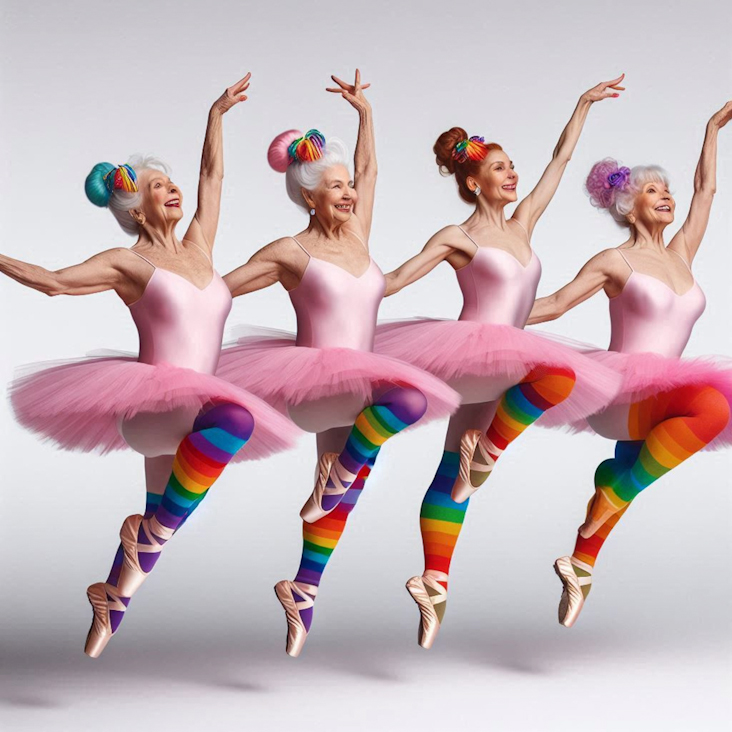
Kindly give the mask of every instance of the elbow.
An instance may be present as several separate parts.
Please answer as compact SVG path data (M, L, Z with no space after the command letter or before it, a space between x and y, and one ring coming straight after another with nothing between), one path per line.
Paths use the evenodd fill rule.
M355 171L355 176L359 178L359 180L366 180L375 181L377 177L378 171L377 166L375 162L358 167Z

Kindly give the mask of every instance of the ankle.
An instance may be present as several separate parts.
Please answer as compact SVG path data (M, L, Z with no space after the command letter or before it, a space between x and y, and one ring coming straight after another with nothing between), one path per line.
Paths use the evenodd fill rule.
M426 569L423 573L422 577L431 579L442 586L446 591L448 588L448 574L444 572L437 570L430 569Z

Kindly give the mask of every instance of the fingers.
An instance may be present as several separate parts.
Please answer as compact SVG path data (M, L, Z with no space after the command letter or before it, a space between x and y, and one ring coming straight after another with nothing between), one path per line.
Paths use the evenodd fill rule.
M361 83L360 70L356 68L355 79L355 90L358 91L361 87Z
M248 72L244 77L230 88L234 94L238 94L248 88L251 76L251 72Z
M619 84L624 78L625 74L624 73L615 79L605 82L604 83L605 86L613 86Z
M350 88L351 86L352 85L348 84L337 77L333 75L331 75L331 79L336 83L343 89Z

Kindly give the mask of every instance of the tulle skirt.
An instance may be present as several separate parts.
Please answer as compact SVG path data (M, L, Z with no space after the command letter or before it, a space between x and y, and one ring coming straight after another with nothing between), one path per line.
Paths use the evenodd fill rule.
M458 390L468 376L498 381L507 385L518 383L536 366L550 366L573 369L576 377L576 383L570 396L563 402L545 413L536 423L542 426L559 426L571 424L606 407L615 397L621 385L621 377L610 367L552 338L511 326L468 321L428 319L414 319L383 323L378 326L375 349L377 353L404 360L433 374ZM546 418L551 414L551 422Z
M653 353L639 353L629 354L597 349L586 346L583 354L597 363L612 369L621 375L623 380L620 391L609 406L626 405L638 402L651 396L689 385L710 386L721 392L732 409L732 358L713 356L693 358L672 358ZM732 442L732 420L723 431L704 450L729 447ZM573 422L570 426L573 431L593 430L586 418Z
M317 402L324 399L350 395L365 404L370 403L376 391L390 384L410 386L422 391L428 402L427 412L420 423L449 415L459 406L460 396L439 379L409 364L381 354L347 348L315 348L296 346L294 334L281 331L247 328L248 335L242 337L233 345L223 349L216 375L255 394L285 413L294 406Z
M254 431L246 446L234 457L236 461L259 459L292 447L300 432L291 421L257 397L215 376L166 364L151 365L137 361L135 356L114 356L110 357L90 358L31 365L23 370L10 386L10 398L17 420L26 428L65 449L104 453L129 447L119 432L122 423L144 413L165 413L184 408L191 409L191 415L210 404L231 403L245 407L254 417Z

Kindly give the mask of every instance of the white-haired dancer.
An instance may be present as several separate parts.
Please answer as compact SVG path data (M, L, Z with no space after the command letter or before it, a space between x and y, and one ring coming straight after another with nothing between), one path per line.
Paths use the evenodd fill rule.
M317 434L319 465L315 489L302 510L304 542L301 564L294 581L281 581L275 589L288 619L287 652L298 656L310 628L314 600L325 566L340 537L380 447L390 437L423 418L450 414L458 405L457 395L438 379L406 363L372 353L378 307L385 293L385 278L368 253L376 175L376 163L371 112L357 70L353 86L334 78L338 92L359 112L360 122L355 158L355 176L351 180L345 144L312 130L304 134L293 129L278 136L269 148L269 161L274 169L285 173L289 198L309 213L309 225L295 237L279 238L256 253L248 263L224 277L234 297L280 282L288 292L297 316L297 335L250 336L222 354L219 375L256 393L288 413L301 428Z

